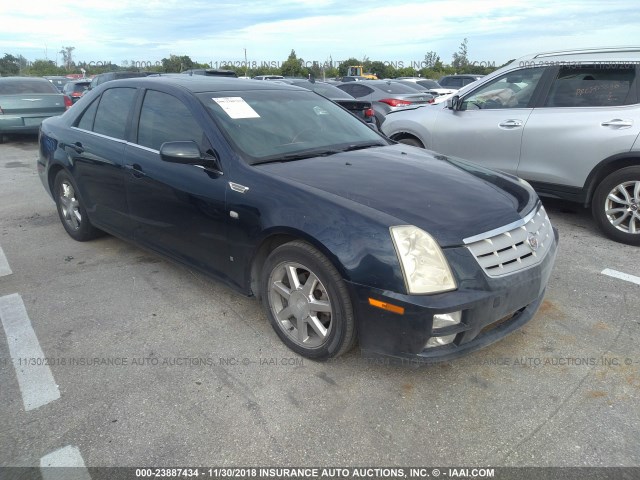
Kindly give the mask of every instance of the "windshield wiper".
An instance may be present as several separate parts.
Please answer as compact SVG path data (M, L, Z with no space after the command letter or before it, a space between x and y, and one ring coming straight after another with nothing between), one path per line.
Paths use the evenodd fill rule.
M342 152L342 150L330 149L318 149L314 150L308 150L300 152L293 153L281 155L256 161L252 163L254 165L267 163L271 163L292 161L316 157L322 156L326 156L331 155Z
M347 148L340 149L341 152L345 152L358 150L376 147L386 146L387 145L377 142L365 142L367 143L353 144L352 144L346 147Z
M254 165L260 164L292 161L316 157L323 157L345 152L381 146L385 146L386 145L378 142L364 142L366 143L351 144L341 148L325 149L327 148L301 151L263 159L251 163Z

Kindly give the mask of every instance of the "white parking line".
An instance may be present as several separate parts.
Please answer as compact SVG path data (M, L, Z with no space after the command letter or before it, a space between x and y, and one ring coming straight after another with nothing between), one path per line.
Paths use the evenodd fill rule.
M610 269L604 269L601 273L605 275L623 280L640 285L640 277L628 274L614 270Z
M0 297L0 318L6 334L9 350L14 366L25 409L27 411L37 408L59 398L60 393L49 366L44 364L44 354L41 348L28 316L22 298L18 293Z
M43 456L40 460L40 467L43 480L91 480L91 478L78 448L73 446L66 446L47 455Z
M10 267L7 259L1 247L0 248L0 277L3 276L9 275L13 273Z

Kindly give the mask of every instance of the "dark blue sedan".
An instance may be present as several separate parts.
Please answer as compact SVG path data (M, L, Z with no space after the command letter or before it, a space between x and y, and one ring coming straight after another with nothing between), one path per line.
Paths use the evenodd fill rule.
M86 94L66 114L45 121L41 127L38 168L44 186L55 201L62 224L71 237L82 242L106 232L153 250L225 282L245 294L258 296L277 335L294 351L309 358L326 359L347 352L357 341L364 352L421 361L450 359L496 341L530 320L540 306L556 255L557 235L535 193L525 181L391 141L334 103L310 91L287 85L220 78L178 76L110 81Z

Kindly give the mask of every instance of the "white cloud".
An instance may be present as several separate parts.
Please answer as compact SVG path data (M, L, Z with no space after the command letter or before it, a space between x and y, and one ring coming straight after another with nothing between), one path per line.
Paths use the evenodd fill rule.
M420 60L427 51L435 51L448 63L464 37L469 38L469 54L472 59L502 61L535 51L558 48L617 44L624 35L626 43L640 44L640 34L636 28L640 15L635 1L586 2L510 1L478 2L474 0L406 2L380 1L359 2L355 4L328 0L283 0L246 2L241 5L233 3L214 3L204 0L152 0L142 3L131 0L86 0L81 3L69 0L50 2L31 0L3 9L0 42L7 53L20 54L32 60L43 57L46 48L50 59L63 46L75 46L75 59L87 61L110 60L119 63L123 60L158 60L171 54L185 55L202 62L243 59L245 47L251 60L281 61L285 59L292 48L305 60L343 59L351 56L382 60Z

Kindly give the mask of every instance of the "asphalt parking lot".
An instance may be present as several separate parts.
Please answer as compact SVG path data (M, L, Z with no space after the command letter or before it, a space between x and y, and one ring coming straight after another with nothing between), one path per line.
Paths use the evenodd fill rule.
M640 285L601 273L607 269L640 277L640 248L614 243L598 233L588 213L558 201L544 201L550 218L560 232L560 250L544 304L535 318L524 328L496 344L457 361L433 366L392 365L363 359L357 349L335 361L320 364L297 356L286 348L271 329L258 302L176 264L110 236L86 243L74 242L61 227L54 204L42 187L35 166L37 143L35 137L17 137L0 147L0 247L7 262L0 266L0 304L21 300L55 383L37 389L33 409L22 400L27 387L18 383L26 359L13 356L5 329L0 331L0 466L39 466L43 457L71 445L87 466L386 466L395 465L418 466L640 466Z

